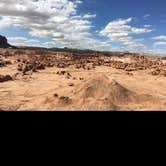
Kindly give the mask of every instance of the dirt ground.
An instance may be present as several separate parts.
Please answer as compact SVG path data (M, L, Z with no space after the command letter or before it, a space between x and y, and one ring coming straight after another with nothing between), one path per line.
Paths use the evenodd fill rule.
M101 65L89 70L81 69L83 68L77 69L73 66L63 68L59 68L55 66L44 70L40 70L31 74L23 75L17 71L17 63L15 63L14 59L10 57L12 64L0 68L0 75L9 75L13 76L17 73L16 79L4 82L0 82L0 110L12 111L58 111L96 111L94 110L103 111L153 111L157 110L162 111L166 111L166 77L160 75L154 76L150 74L148 70L133 71L129 73L123 70ZM56 74L62 71L66 72L63 74Z

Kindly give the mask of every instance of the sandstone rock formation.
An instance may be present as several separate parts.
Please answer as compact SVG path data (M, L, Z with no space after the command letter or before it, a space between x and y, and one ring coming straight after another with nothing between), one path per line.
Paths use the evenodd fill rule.
M0 35L0 48L9 48L14 46L11 46L8 42L6 37Z
M11 76L9 75L0 75L0 82L4 82L13 80Z
M18 49L18 47L14 46L9 44L7 38L5 36L1 36L0 34L0 48L9 48Z

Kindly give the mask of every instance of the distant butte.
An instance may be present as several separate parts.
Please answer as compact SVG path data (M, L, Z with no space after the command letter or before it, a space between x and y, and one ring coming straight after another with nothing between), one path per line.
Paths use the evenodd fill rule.
M9 44L6 37L0 35L0 48L17 48Z

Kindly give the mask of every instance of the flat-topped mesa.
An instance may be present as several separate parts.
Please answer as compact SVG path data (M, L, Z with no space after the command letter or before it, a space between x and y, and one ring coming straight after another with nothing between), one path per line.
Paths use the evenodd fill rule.
M0 35L0 48L15 48L15 47L10 45L8 42L6 37Z

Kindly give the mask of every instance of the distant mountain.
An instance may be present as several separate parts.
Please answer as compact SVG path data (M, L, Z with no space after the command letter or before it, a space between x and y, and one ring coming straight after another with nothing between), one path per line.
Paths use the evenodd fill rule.
M87 49L83 50L79 49L75 49L64 47L66 48L51 48L39 47L25 46L20 46L17 48L27 50L38 50L51 51L60 52L64 52L79 53L84 53L82 54L87 53L93 53L97 51Z
M16 47L9 44L6 37L0 35L0 48L11 48L15 49L30 50L34 50L47 51L62 52L66 52L73 53L77 55L84 55L88 54L86 55L91 54L102 53L109 56L112 55L119 55L121 53L123 54L123 52L118 52L104 51L98 51L87 49L76 49L64 47L65 48L48 48L42 47L26 46L20 46Z
M18 47L19 49L28 50L33 50L48 51L59 52L63 52L72 53L76 55L84 55L88 54L86 55L100 53L110 56L111 55L119 55L119 54L124 52L119 52L103 51L98 51L87 49L83 49L85 50L80 49L66 48L68 47L62 48L52 48L36 47L25 46L22 46Z
M49 48L48 50L55 51L59 52L58 51L66 52L77 53L82 53L83 54L88 53L92 53L96 52L96 51L88 49L80 50L82 49L75 49L64 47L66 48Z
M28 46L18 46L18 49L29 50L48 50L48 49L44 47L40 47Z

